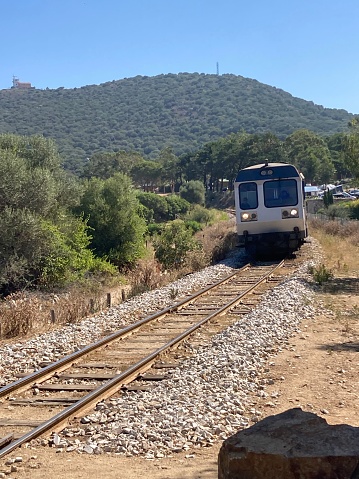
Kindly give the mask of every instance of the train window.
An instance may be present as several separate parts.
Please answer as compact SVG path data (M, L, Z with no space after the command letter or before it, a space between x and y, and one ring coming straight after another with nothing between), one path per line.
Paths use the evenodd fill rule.
M266 181L263 186L264 192L264 202L266 207L269 208L285 206L293 206L298 204L298 198L297 185L296 180L292 179L280 179L278 180Z
M247 183L241 183L239 186L239 190L240 208L243 210L250 209L254 209L258 207L257 184L253 182L249 182Z

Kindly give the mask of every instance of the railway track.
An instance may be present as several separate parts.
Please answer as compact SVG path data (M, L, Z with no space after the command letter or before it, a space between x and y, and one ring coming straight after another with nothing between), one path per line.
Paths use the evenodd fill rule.
M258 303L261 293L279 282L284 274L288 274L288 268L293 269L293 263L284 261L274 264L246 265L229 276L166 308L116 332L90 345L40 369L0 389L0 459L22 445L41 435L59 431L93 408L98 402L115 394L121 394L121 389L145 389L150 381L162 380L165 376L164 371L174 364L164 362L169 353L187 338L200 330L202 334L213 334L238 319L238 315L246 314Z

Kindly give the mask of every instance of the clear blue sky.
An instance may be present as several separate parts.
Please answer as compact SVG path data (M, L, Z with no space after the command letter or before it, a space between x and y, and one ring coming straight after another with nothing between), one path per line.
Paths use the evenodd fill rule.
M14 74L22 81L30 82L37 88L73 88L141 75L154 76L160 74L186 72L215 73L218 61L220 74L229 73L254 79L286 91L297 97L331 108L342 108L359 115L359 0L112 0L0 0L1 25L0 32L0 89L10 88Z

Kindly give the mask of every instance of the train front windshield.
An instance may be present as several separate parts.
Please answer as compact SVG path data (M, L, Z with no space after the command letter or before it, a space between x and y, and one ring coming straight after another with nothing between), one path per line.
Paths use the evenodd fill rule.
M280 179L278 180L273 180L264 182L263 186L264 196L264 203L267 208L270 208L286 206L294 206L298 204L298 197L297 184L296 180L292 179Z
M249 209L253 209L258 208L257 184L253 182L244 183L240 184L239 189L240 208L244 210Z

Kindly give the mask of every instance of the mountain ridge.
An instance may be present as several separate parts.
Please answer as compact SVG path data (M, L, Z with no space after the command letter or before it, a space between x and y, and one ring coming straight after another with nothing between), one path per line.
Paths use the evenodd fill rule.
M38 89L22 90L10 89L0 90L0 133L13 133L23 135L41 134L56 140L66 168L76 171L96 151L134 150L149 158L156 158L163 148L171 147L176 154L194 151L209 142L232 133L243 131L250 133L264 133L270 131L280 138L284 138L295 130L305 128L321 135L329 135L344 131L353 115L343 109L332 109L295 97L281 89L255 80L231 74L178 73L153 76L138 76L70 89L60 88L42 90Z

